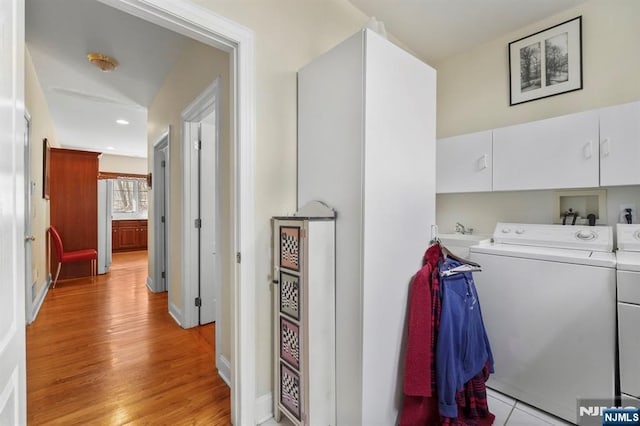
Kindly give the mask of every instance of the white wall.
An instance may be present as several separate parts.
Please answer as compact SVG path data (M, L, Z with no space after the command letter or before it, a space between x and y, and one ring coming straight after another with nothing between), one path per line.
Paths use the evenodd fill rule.
M350 36L366 24L368 18L346 0L247 0L239 1L217 0L197 0L195 2L255 31L256 45L256 91L257 95L256 124L256 211L255 226L257 239L255 243L256 271L255 279L247 282L256 281L257 381L257 396L266 395L271 391L272 340L271 319L271 238L270 217L294 213L296 206L296 131L297 115L296 72L301 67Z
M437 125L439 138L499 127L639 100L640 96L638 42L640 38L640 2L636 0L621 0L611 1L592 0L586 3L504 36L470 51L442 61L435 66L438 72ZM508 43L579 15L583 17L582 41L583 47L583 90L568 93L509 107ZM517 193L511 192L484 194L449 194L437 196L437 221L441 233L453 231L457 221L474 228L479 232L492 232L497 221L553 223L553 191L528 191ZM640 204L640 188L608 188L608 203L626 202ZM617 207L609 206L609 223L617 216Z
M50 222L50 206L49 201L42 198L43 170L43 139L47 138L52 148L58 146L55 127L40 84L28 48L25 52L25 98L26 108L31 116L31 163L30 178L35 184L32 199L32 235L36 238L32 245L32 280L36 282L35 297L39 297L45 286L48 272L47 268L46 251L47 232Z
M103 153L99 159L99 172L113 172L137 174L148 174L147 158L125 156Z

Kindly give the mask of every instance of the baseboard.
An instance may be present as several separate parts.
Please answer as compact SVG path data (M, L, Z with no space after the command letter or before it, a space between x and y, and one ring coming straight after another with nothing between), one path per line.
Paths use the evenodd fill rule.
M32 306L32 312L31 319L30 323L34 322L45 299L51 284L52 279L51 275L48 275L44 285L34 304Z
M149 275L146 280L146 284L149 291L153 293L156 293L153 286L153 280Z
M169 305L169 312L170 316L174 319L179 326L184 328L183 321L182 313L181 313L180 309L178 309L174 303L170 302Z
M255 405L255 418L258 425L265 422L273 417L273 400L272 393L270 392L261 396L256 400Z
M231 388L231 383L230 374L231 376L230 367L230 363L223 355L219 355L216 365L219 375L227 385Z

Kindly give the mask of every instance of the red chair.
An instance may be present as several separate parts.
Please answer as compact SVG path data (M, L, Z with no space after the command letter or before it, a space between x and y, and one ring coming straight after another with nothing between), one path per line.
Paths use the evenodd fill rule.
M65 263L84 261L91 260L91 276L97 275L97 253L96 249L84 249L68 252L64 251L62 240L58 231L54 226L50 226L49 231L54 243L54 247L56 252L59 264L52 288L55 288L62 264Z

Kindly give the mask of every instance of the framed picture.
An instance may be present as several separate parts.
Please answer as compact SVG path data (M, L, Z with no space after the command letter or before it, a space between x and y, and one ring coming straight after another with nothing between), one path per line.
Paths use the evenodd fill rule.
M582 89L582 53L581 24L581 16L509 43L510 97L510 105L514 105L559 94Z
M42 194L42 198L49 200L50 198L50 146L47 138L43 138L43 173Z

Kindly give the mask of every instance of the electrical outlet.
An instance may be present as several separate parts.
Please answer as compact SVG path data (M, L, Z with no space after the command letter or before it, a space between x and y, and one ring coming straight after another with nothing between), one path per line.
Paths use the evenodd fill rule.
M618 223L627 223L627 221L626 217L627 213L626 209L631 209L632 223L638 223L637 216L637 211L636 204L620 204Z

